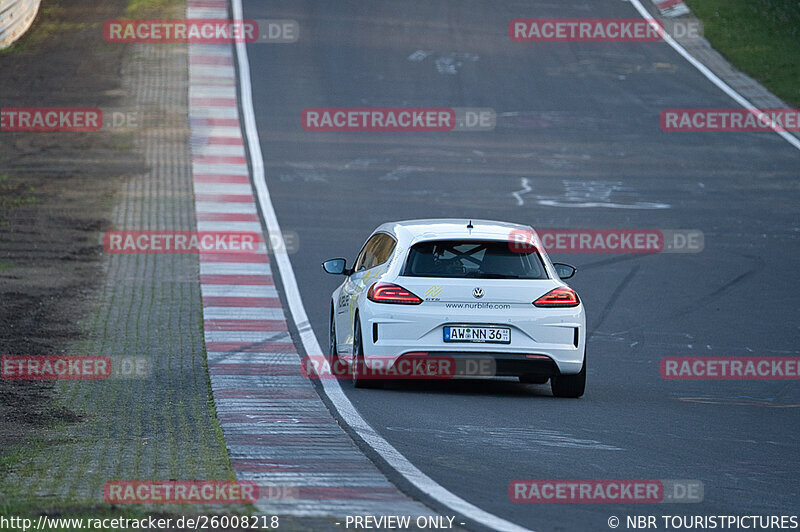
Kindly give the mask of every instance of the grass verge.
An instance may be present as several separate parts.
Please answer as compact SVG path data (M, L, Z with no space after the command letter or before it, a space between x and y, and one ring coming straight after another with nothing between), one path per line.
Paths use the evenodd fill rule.
M800 3L796 0L684 0L703 24L705 36L713 47L740 70L757 80L777 96L792 106L800 106Z
M23 206L35 203L34 188L28 185L20 183L10 183L7 174L0 174L0 225L3 225L5 217L13 210ZM0 269L2 269L2 264L0 264Z

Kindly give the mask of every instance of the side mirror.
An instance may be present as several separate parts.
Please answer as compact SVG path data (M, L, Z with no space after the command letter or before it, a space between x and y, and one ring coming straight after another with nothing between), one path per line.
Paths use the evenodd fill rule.
M321 264L325 272L330 274L337 275L349 275L349 272L346 267L346 259L342 258L336 258L325 261Z
M559 278L565 280L573 277L577 270L576 268L570 265L562 263L553 263L553 265Z

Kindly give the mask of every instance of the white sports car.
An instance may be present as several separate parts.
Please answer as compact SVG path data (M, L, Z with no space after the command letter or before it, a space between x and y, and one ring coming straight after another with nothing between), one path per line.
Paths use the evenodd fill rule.
M552 393L558 397L579 397L584 394L586 376L585 313L578 294L563 282L576 272L573 266L551 263L532 227L492 221L448 219L434 219L386 223L377 228L367 240L350 269L342 257L323 262L325 272L345 276L344 282L331 294L330 345L331 363L345 364L356 388L376 384L375 375L405 375L409 372L373 371L400 368L409 361L453 360L457 369L451 375L487 375L517 376L522 383L544 384L550 378ZM515 246L519 234L526 234L527 246Z

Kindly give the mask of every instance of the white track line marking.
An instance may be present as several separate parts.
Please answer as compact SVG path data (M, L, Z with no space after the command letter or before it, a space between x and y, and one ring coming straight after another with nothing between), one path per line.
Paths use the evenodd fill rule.
M221 319L231 319L252 320L263 319L276 320L285 318L282 308L272 308L236 307L205 307L204 317L206 320Z
M204 213L244 214L255 214L257 211L254 203L215 202L200 201L196 201L196 211Z
M698 70L708 79L740 105L746 109L757 117L760 110L721 79L717 76L707 67L687 52L685 48L677 42L667 33L663 31L663 39L668 44ZM800 140L793 135L785 131L780 131L780 129L774 122L770 120L770 128L796 148L800 150ZM644 19L653 19L652 15L646 10L639 0L630 0L631 3L637 10ZM649 23L655 27L655 22Z
M521 178L521 186L524 187L520 190L512 193L512 195L516 198L518 207L524 205L524 200L522 197L522 195L532 190L529 184L529 178Z
M197 231L235 231L260 233L262 228L260 222L233 222L229 221L221 222L216 222L202 221L203 220L197 222Z
M252 187L248 184L213 183L195 183L194 185L196 194L212 194L225 195L229 194L234 195L252 195Z
M246 297L253 297L274 298L278 297L275 286L264 285L260 286L246 285L217 285L204 283L203 296L211 296Z
M237 275L271 275L271 269L269 264L259 263L201 263L200 268L200 274Z
M325 392L345 422L396 471L417 488L433 499L457 512L463 516L491 529L513 532L525 532L527 529L481 509L456 495L437 483L415 466L387 441L376 432L360 415L335 379L323 379L322 384ZM244 122L244 130L251 158L253 177L258 199L269 233L283 244L283 237L265 180L263 160L255 119L248 57L245 43L237 42L235 46L239 67L240 99ZM275 261L279 270L292 318L299 332L304 347L308 356L322 356L322 351L308 320L291 263L286 253L275 251ZM241 20L243 16L241 0L232 0L233 20ZM285 249L285 245L278 245L278 249Z

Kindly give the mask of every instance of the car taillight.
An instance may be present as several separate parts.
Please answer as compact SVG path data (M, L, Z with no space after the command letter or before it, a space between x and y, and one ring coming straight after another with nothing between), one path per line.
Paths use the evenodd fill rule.
M570 288L566 287L559 287L538 298L533 304L538 307L573 307L578 306L580 302L576 292Z
M421 299L411 292L397 285L389 283L379 282L372 285L368 291L367 298L372 301L378 303L403 304L418 304L423 303Z

